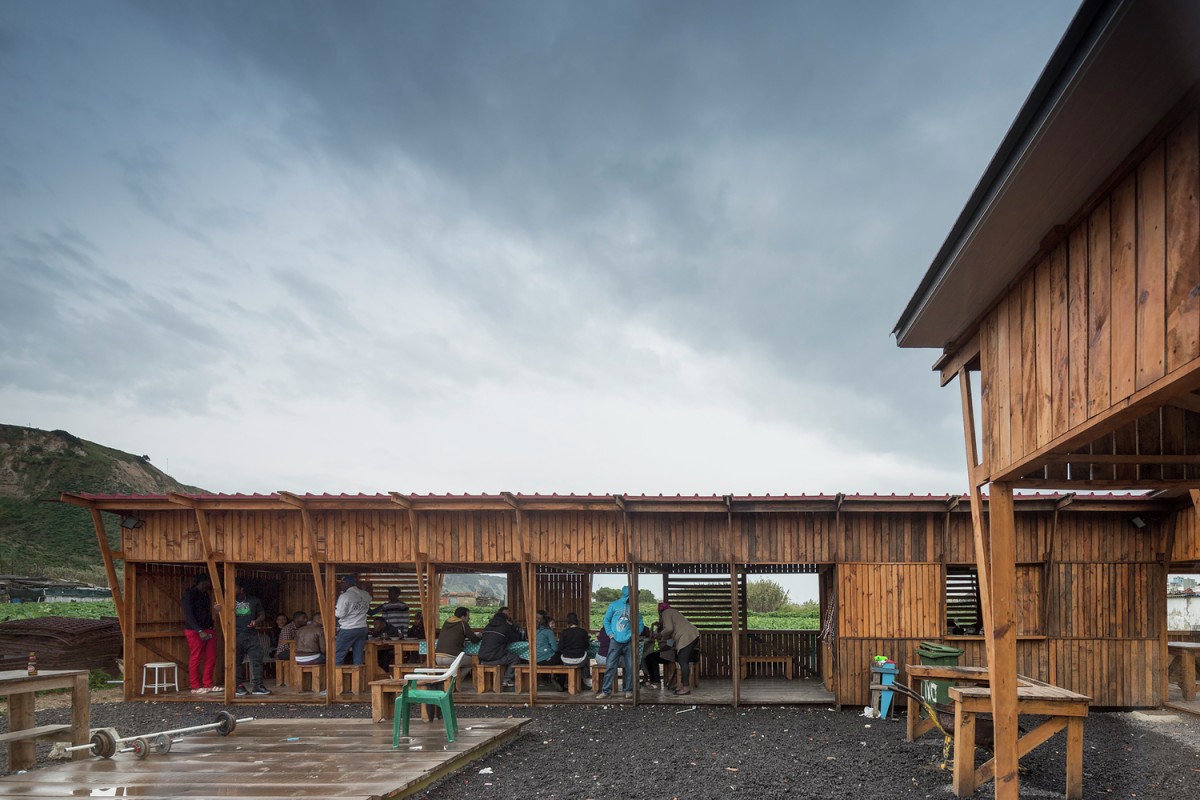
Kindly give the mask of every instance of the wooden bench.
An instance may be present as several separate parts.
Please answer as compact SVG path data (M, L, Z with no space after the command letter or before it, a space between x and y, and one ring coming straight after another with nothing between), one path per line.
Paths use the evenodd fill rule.
M678 679L679 673L679 668L677 663L673 661L663 662L663 686L665 687ZM699 662L692 662L689 674L689 689L695 689L699 688Z
M475 664L473 668L472 676L476 693L483 693L487 691L498 693L502 692L502 682L503 674L506 668L504 665L487 665Z
M755 664L779 664L783 666L785 675L788 680L793 680L795 659L790 656L768 655L744 655L739 657L741 676L743 680L747 679L750 665Z
M340 694L350 694L356 697L362 693L365 670L365 665L334 665L332 686ZM350 687L347 692L347 683Z
M0 734L0 744L21 741L32 741L46 739L69 739L70 737L62 737L61 734L72 731L72 724L48 724Z
M572 695L578 695L581 689L582 675L582 665L573 666L563 665L537 665L537 672L539 676L548 675L562 675L567 677L568 693ZM523 679L529 674L531 669L531 665L516 665L514 669L515 681L515 692L519 695L522 691Z
M375 722L389 721L393 718L396 697L403 692L406 680L390 678L368 682L371 693L371 719ZM422 704L422 720L430 721L432 717L428 706ZM432 686L437 684L424 684Z
M1200 642L1168 642L1169 659L1165 668L1169 671L1174 661L1178 659L1180 666L1180 686L1183 700L1190 701L1196 696L1196 656L1200 651Z
M601 691L607 666L594 663L591 667L592 689L597 692ZM618 686L623 679L624 671L624 667L618 666L612 689L614 693L618 691ZM626 685L624 690L632 691L632 685Z
M305 677L309 677L311 688L307 691L317 692L321 691L325 664L293 663L293 677L292 682L294 690L304 693Z

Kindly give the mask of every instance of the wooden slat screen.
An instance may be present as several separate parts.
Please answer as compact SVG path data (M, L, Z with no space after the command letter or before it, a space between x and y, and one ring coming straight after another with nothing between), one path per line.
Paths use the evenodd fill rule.
M699 629L706 630L731 631L733 626L731 582L727 576L698 576L666 575L664 579L664 598ZM739 587L742 628L746 628L746 576L742 574Z

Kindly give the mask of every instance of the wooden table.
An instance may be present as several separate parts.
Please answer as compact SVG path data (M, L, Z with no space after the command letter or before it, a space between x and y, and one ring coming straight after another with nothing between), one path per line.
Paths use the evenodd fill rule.
M1196 657L1200 650L1200 642L1168 642L1168 650L1170 657L1166 666L1168 672L1176 657L1180 662L1180 669L1181 675L1180 684L1182 696L1185 701L1193 700L1196 693Z
M364 646L364 663L366 667L366 680L368 684L385 676L379 666L378 653L380 649L392 648L394 656L394 665L403 663L403 653L408 652L420 653L420 646L424 643L424 639L399 639L385 640L368 638Z
M0 742L8 742L9 770L13 772L28 768L35 763L35 740L69 740L72 745L87 744L89 740L90 702L87 670L42 670L35 676L29 676L25 670L0 671L0 694L8 698L8 732L0 735ZM63 688L71 689L72 723L67 724L35 726L35 692ZM91 754L86 750L74 751L74 759L86 758Z
M1035 749L1063 729L1067 730L1066 764L1066 799L1075 800L1082 798L1083 728L1091 698L1049 684L1023 679L1026 684L1017 686L1018 715L1043 715L1049 718L1018 740L1018 759ZM991 685L953 686L949 691L955 707L953 786L956 797L970 797L975 791L976 787L995 778L995 757L976 768L974 762L976 741L975 718L978 713L992 713Z

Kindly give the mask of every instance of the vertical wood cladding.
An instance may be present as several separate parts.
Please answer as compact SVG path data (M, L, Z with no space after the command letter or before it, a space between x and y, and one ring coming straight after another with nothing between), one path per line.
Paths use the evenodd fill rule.
M999 473L1181 367L1193 364L1200 352L1200 139L1195 111L1085 212L1063 238L1019 279L980 323L983 460L989 474ZM1143 455L1197 453L1200 441L1176 409L1120 431L1111 444L1119 452L1136 452ZM1095 466L1091 479L1152 479L1194 477L1199 467L1163 466Z

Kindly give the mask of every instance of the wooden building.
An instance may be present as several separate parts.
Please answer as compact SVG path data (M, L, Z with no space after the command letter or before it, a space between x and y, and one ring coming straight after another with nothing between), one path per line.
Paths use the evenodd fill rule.
M964 648L964 664L985 664L970 503L960 496L719 496L697 497L486 495L479 496L299 495L282 492L270 495L174 495L147 497L65 494L62 500L91 510L124 630L127 675L136 676L146 661L187 662L180 596L195 574L207 571L232 608L232 577L247 579L272 613L300 608L322 610L328 620L334 600L334 576L349 573L372 577L377 592L397 584L433 619L442 575L464 572L507 574L509 606L528 623L535 608L546 608L559 620L570 610L587 620L594 574L625 573L633 586L648 574L663 574L666 597L702 628L700 669L706 683L724 681L727 703L741 703L756 677L743 681L736 666L743 655L783 652L797 657L805 674L797 680L824 689L823 702L859 706L869 703L870 661L880 652L904 662L918 642L932 639ZM1160 706L1166 691L1160 677L1165 634L1165 550L1179 500L1050 494L1018 497L1015 518L1015 579L1020 589L1015 646L1022 673L1088 693L1106 707ZM809 573L819 576L823 631L747 631L744 587L755 575ZM1193 526L1173 540L1177 559L1200 561L1200 540ZM106 530L120 531L120 549L110 551ZM538 699L489 694L489 702ZM226 670L233 670L233 650L226 636ZM138 684L128 680L126 699L139 697ZM123 582L116 581L115 561L124 562ZM233 701L233 681L226 681L226 701Z
M936 347L944 350L936 365L944 385L958 378L973 510L976 562L989 595L986 645L997 731L997 797L1017 797L1017 674L1026 663L1020 636L1023 595L1019 523L1014 523L1014 489L1142 490L1159 499L1195 497L1200 478L1200 257L1200 6L1185 0L1094 0L1083 4L895 328L902 347ZM1137 579L1124 549L1097 553L1099 561L1069 584L1090 600L1077 609L1102 637L1097 645L1113 667L1145 666L1150 680L1163 680L1154 645L1128 640L1098 602L1110 583ZM1187 508L1163 513L1157 555L1164 562L1197 562L1195 513ZM1059 673L1052 682L1083 687L1090 682ZM987 515L980 499L985 487L993 502ZM1163 687L1143 689L1161 698Z

